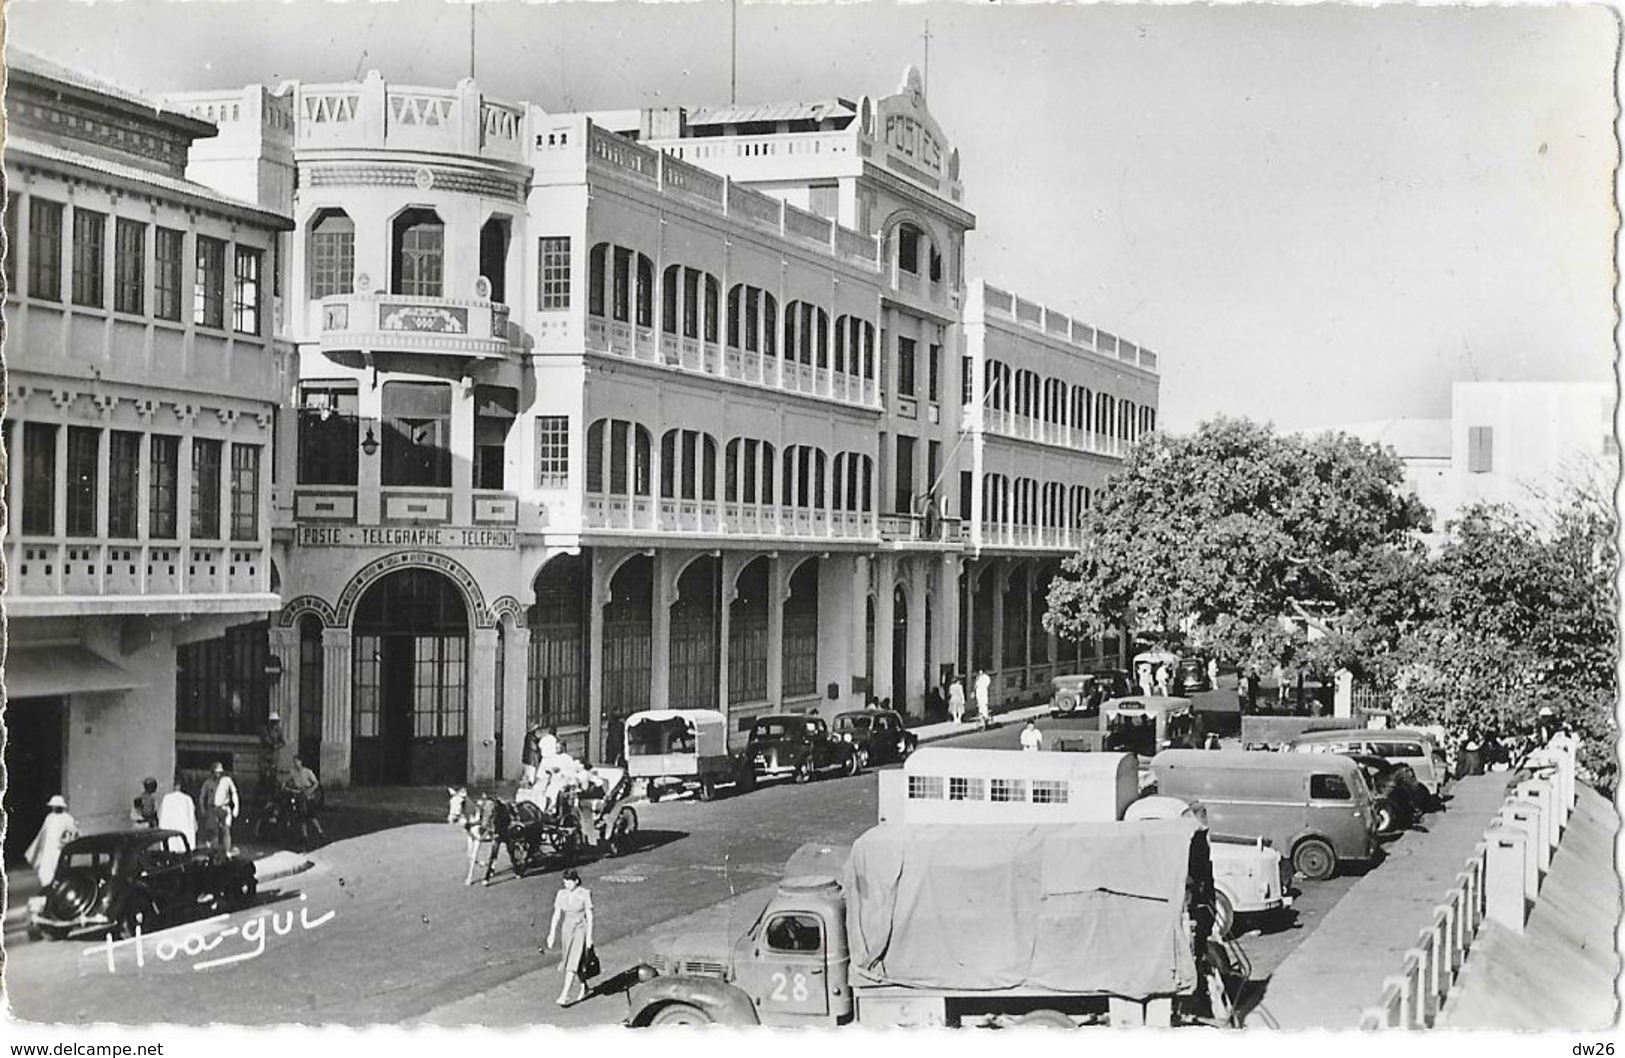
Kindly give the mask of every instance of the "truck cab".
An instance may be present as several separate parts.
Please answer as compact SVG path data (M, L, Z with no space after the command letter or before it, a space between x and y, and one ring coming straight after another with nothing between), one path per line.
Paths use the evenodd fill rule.
M798 1025L835 1025L850 1019L854 1005L848 979L849 955L845 923L845 902L839 881L829 876L803 875L784 879L752 926L724 952L718 952L700 936L677 937L651 961L656 976L635 986L629 996L629 1025L703 1024L791 1026Z

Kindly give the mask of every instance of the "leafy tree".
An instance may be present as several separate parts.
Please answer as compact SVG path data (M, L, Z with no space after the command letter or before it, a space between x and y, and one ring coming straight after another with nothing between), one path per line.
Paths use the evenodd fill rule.
M1135 448L1085 520L1083 550L1067 559L1049 591L1046 628L1077 638L1100 635L1126 620L1135 629L1186 634L1195 646L1226 662L1265 672L1275 666L1324 675L1341 666L1360 672L1371 658L1396 644L1399 627L1419 610L1417 567L1425 556L1417 534L1430 526L1426 508L1401 489L1402 467L1392 452L1345 435L1287 436L1252 421L1221 418L1204 424L1191 436L1153 435Z
M1611 790L1616 778L1617 624L1618 602L1614 588L1618 559L1615 515L1600 490L1588 488L1538 519L1504 507L1471 506L1448 527L1448 538L1431 564L1426 578L1431 612L1406 633L1397 649L1386 658L1384 681L1396 689L1395 704L1402 720L1443 723L1452 728L1516 735L1533 729L1539 709L1550 705L1572 724L1582 743L1581 760L1600 789Z

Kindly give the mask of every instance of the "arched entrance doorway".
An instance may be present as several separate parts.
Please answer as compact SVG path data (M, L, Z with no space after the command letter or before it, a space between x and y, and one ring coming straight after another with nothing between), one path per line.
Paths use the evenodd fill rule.
M614 574L603 616L603 638L601 656L603 682L600 744L603 748L602 759L610 762L619 758L623 737L622 723L629 714L650 707L652 652L653 558L646 555L635 555L626 560Z
M670 610L668 696L671 709L717 709L717 665L719 653L720 619L719 614L720 560L706 554L691 561L678 578L678 598Z
M352 782L357 785L422 784L465 781L467 769L466 728L468 664L468 613L456 584L433 570L410 568L391 573L371 586L359 600L353 624L354 672L352 684L353 704Z

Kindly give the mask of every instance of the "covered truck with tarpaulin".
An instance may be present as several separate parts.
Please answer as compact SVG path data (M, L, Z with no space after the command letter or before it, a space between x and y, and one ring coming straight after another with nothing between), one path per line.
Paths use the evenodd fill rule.
M649 800L657 800L662 793L682 789L693 790L701 800L711 800L719 787L749 788L752 777L751 769L727 749L727 719L720 711L704 709L665 709L634 712L625 719L624 744L629 777L643 780Z
M1148 1024L1226 1021L1230 1015L1220 961L1210 943L1212 884L1205 829L1190 818L1149 821L1054 824L881 824L858 838L842 871L785 877L748 928L722 950L702 936L676 938L660 950L629 995L629 1025L684 1023L901 1026Z

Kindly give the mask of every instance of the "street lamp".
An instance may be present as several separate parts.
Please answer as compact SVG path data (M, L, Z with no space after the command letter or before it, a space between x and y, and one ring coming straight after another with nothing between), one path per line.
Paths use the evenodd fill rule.
M365 436L361 443L361 449L365 455L370 457L377 454L379 447L379 442L375 435L373 427L369 424L367 428Z

